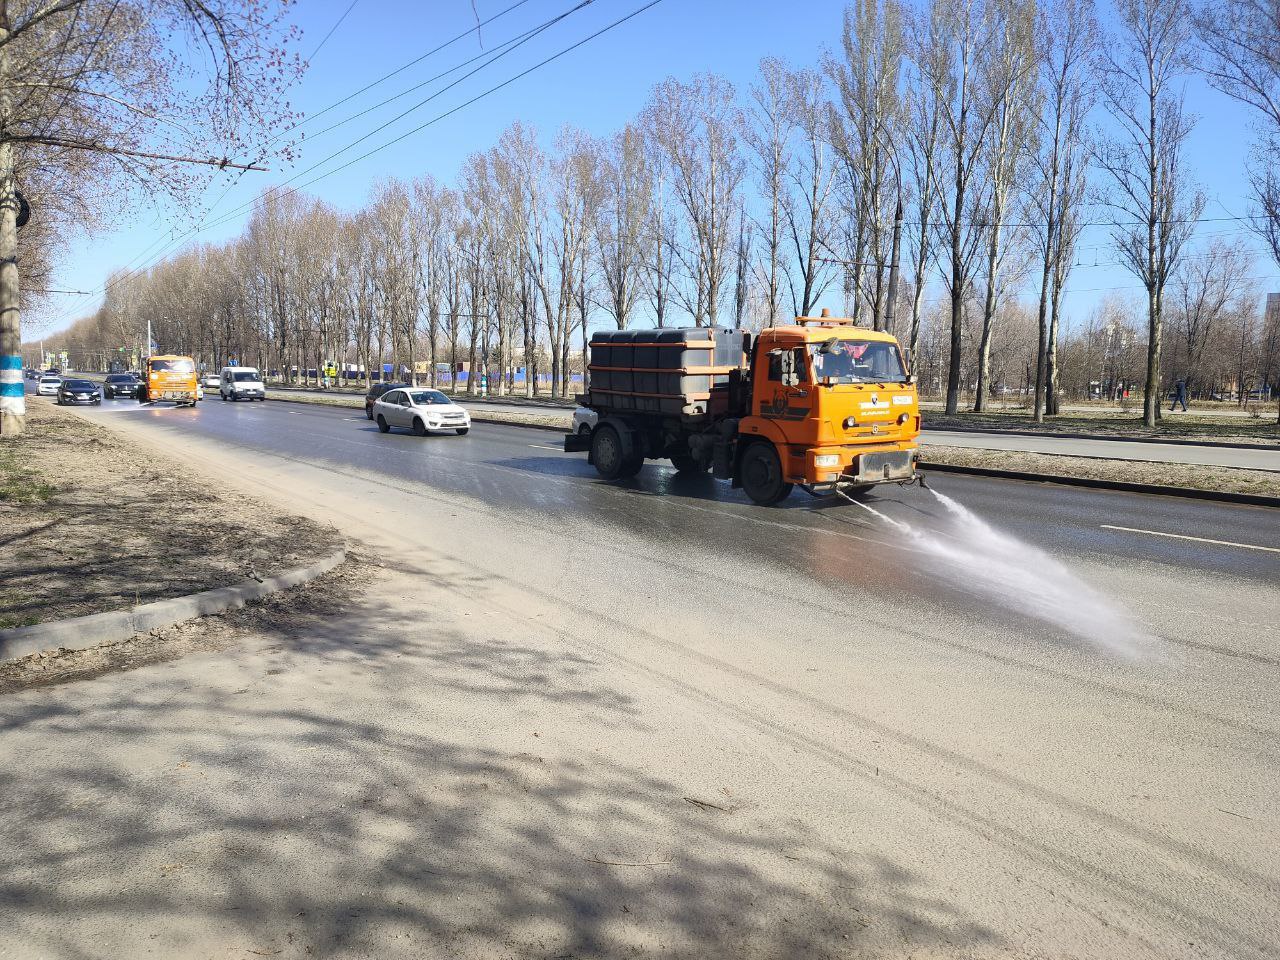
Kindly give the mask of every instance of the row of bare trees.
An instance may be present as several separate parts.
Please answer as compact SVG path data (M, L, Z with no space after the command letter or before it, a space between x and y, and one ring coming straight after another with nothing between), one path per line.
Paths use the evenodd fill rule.
M486 372L496 391L535 391L542 375L555 395L566 394L593 325L678 324L767 325L836 298L858 323L895 332L909 346L926 389L935 381L951 413L971 390L975 408L1024 379L1037 417L1055 413L1065 385L1063 301L1081 234L1088 225L1110 226L1117 257L1145 290L1144 417L1154 424L1168 371L1195 384L1225 316L1253 314L1243 244L1190 247L1205 200L1184 162L1192 120L1184 105L1184 86L1198 51L1220 89L1259 108L1260 144L1251 161L1262 236L1280 237L1275 166L1266 148L1280 139L1276 64L1256 70L1246 28L1265 31L1265 10L1280 0L1228 0L1235 35L1185 0L1119 0L1105 34L1090 0L933 0L919 9L898 0L857 0L846 10L841 41L811 70L767 58L744 94L714 74L660 83L636 119L605 140L566 127L549 149L528 127L514 123L491 149L469 156L452 187L428 178L378 183L366 208L349 216L299 192L265 191L243 235L224 246L194 249L142 273L114 277L101 311L71 332L85 343L100 335L102 352L135 342L148 319L165 347L198 353L212 363L249 356L274 369L308 371L332 361L375 371L388 361L434 381L439 364ZM1014 377L1008 357L1016 342L1032 355ZM1166 344L1169 317L1176 319L1175 348ZM946 320L938 355L936 317Z

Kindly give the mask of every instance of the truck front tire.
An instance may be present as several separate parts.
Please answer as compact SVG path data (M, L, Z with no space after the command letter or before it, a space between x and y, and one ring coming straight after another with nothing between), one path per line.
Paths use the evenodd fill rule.
M794 485L785 481L782 466L774 444L765 442L756 442L749 445L743 453L740 466L740 476L743 489L751 500L762 506L772 506L789 497Z

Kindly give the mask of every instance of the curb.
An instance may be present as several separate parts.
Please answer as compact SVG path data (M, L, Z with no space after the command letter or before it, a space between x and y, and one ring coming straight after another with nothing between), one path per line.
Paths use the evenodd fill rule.
M1260 443L1250 443L1223 441L1203 441L1180 438L1134 437L1080 433L1039 432L1027 430L974 427L931 427L924 421L922 431L936 434L959 433L974 433L988 435L1018 436L1049 439L1097 440L1111 442L1122 442L1252 450L1273 450L1280 447L1280 441L1271 441Z
M472 413L471 418L472 422L479 422L521 427L555 432L561 434L572 432L571 424L559 426L498 418L494 416L477 415Z
M340 549L315 563L260 580L247 580L237 584L141 605L128 610L103 613L0 631L0 661L12 660L50 649L82 650L104 643L124 640L136 634L171 626L180 622L241 607L249 602L309 581L339 566L346 558L346 549Z
M1116 481L1048 474L1031 473L990 468L964 466L919 460L918 465L922 470L964 474L985 477L1072 486L1133 493L1275 508L1280 508L1280 498L1256 494L1248 494L1122 481Z

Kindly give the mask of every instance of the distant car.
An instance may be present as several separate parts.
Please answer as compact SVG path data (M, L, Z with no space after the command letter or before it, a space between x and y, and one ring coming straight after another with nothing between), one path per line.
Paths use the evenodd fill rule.
M598 422L599 416L597 412L591 409L579 406L573 412L573 431L580 436L590 437Z
M365 409L366 415L369 420L374 420L374 405L378 398L390 390L409 387L409 384L401 383L379 383L371 386L365 397Z
M55 376L61 376L62 370L58 367L50 367L45 371L46 375Z
M102 401L97 385L91 381L82 379L67 379L61 381L56 394L58 405L88 404L97 405Z
M200 384L207 389L218 389L221 384L221 379L218 374L211 372L207 372L200 377Z
M26 379L38 380L41 374L39 370L34 368L28 368L25 372Z
M141 385L140 381L130 374L113 374L106 377L103 387L103 394L108 399L113 399L117 397L124 397L135 398Z
M57 396L62 383L62 379L56 375L42 374L39 380L36 391L39 396Z
M432 430L453 430L459 435L467 434L470 427L470 417L467 411L438 390L408 387L388 390L374 402L374 417L381 433L387 433L393 426L409 428L418 436L424 436Z

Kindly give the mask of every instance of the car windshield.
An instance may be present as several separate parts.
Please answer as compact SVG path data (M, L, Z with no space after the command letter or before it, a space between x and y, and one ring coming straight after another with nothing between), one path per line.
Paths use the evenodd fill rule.
M75 390L91 390L95 389L94 384L85 380L67 380L62 383L66 389Z
M41 383L59 383L61 382L59 378L55 376L46 376L41 378Z
M255 371L249 371L247 372L237 372L232 374L234 382L260 382L260 375Z
M450 404L450 400L442 393L436 390L418 390L411 393L412 402L416 405Z
M130 383L134 382L134 377L131 375L112 375L107 377L107 382L112 383Z
M905 382L906 378L896 344L889 342L833 338L821 344L810 345L815 380L820 383L862 383Z
M154 359L149 362L150 370L154 372L163 372L190 373L194 372L194 362L189 359L184 358L172 360Z

